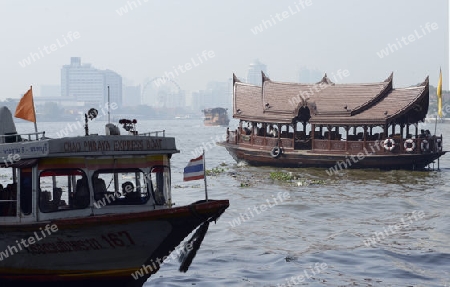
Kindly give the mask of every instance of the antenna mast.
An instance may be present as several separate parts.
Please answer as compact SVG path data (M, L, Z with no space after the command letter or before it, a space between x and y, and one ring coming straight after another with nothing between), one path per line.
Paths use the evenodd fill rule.
M110 87L108 84L107 89L108 87L108 123L110 123Z

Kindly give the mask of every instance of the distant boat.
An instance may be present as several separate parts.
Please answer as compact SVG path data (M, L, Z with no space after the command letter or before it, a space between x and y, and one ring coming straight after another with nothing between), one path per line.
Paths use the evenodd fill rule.
M418 123L424 121L428 110L429 96L429 79L414 87L393 89L393 77L392 73L384 82L357 84L335 84L325 75L320 82L313 84L274 82L262 73L262 87L240 82L233 74L233 117L240 120L239 126L235 131L227 130L227 140L221 143L237 161L245 161L252 165L261 165L287 167L320 167L341 169L346 168L414 169L423 169L446 153L443 149L443 135L433 135L428 131L419 131Z
M230 121L227 113L227 109L219 107L215 108L211 108L202 110L204 114L204 125L207 126L228 126L228 125Z
M161 263L191 232L197 229L191 240L192 246L178 250L176 254L184 254L182 271L186 271L208 228L209 222L216 220L229 206L228 200L200 200L187 205L174 207L172 200L170 159L177 151L174 137L166 137L164 131L138 134L135 128L136 120L121 120L128 134L121 136L117 126L108 123L106 135L89 135L86 116L85 136L52 139L45 137L43 132L28 134L17 134L10 111L4 106L0 111L0 154L4 155L0 165L1 173L0 182L0 286L142 286L147 279L159 270Z

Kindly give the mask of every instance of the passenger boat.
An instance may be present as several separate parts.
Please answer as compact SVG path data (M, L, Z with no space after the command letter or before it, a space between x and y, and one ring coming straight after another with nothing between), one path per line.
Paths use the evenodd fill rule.
M413 169L423 169L445 154L442 135L433 135L428 131L419 131L419 123L424 121L428 110L429 100L429 78L419 85L405 88L393 88L393 74L381 82L358 84L335 84L325 75L320 82L313 84L291 83L272 81L262 73L262 87L240 82L233 74L233 117L240 120L238 129L232 131L227 129L227 140L221 143L237 161L245 161L252 165L262 165L286 167L322 167L339 169L348 168Z
M228 126L229 122L230 121L227 113L227 109L219 107L215 108L211 108L202 110L204 114L204 125L207 126Z
M178 153L174 137L166 137L164 131L139 134L135 129L136 121L121 120L128 133L120 136L117 126L107 125L106 135L89 134L86 115L85 136L51 139L46 137L44 132L24 134L17 133L9 110L4 106L0 111L1 130L0 139L1 169L0 188L0 286L84 286L92 286L97 283L106 286L140 286L159 269L161 264L172 251L185 256L185 272L206 232L209 222L216 220L229 205L228 200L200 200L189 205L175 207L172 200L170 160L173 154ZM188 235L197 229L188 246L176 248Z

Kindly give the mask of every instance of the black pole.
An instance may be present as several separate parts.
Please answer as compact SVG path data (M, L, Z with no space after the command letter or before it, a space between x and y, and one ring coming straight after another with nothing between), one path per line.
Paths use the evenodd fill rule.
M89 135L88 122L88 116L89 115L85 114L85 128L84 126L85 130L85 136L88 136Z

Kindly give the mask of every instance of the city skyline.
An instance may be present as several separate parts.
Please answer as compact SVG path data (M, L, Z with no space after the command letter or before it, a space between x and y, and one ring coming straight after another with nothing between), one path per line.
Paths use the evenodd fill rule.
M266 0L242 3L235 0L224 2L211 2L199 0L189 2L173 1L160 2L136 0L125 1L121 0L90 2L84 0L61 2L50 0L36 2L24 0L25 5L17 5L13 2L4 3L5 14L1 20L4 27L11 27L4 30L4 41L11 44L0 47L4 59L0 72L0 77L8 79L7 84L0 86L0 99L20 97L30 86L54 85L59 83L59 69L72 56L80 56L84 62L93 63L99 69L110 69L121 75L130 85L144 85L146 80L173 74L173 78L184 91L196 91L204 89L209 81L228 81L234 72L238 77L246 77L248 65L256 58L270 68L270 79L278 81L298 81L300 67L311 67L328 74L341 70L349 70L350 76L344 79L343 83L358 83L382 81L394 71L394 87L404 87L420 83L426 76L430 76L430 84L436 85L440 66L444 74L443 88L448 91L449 79L449 38L449 1L437 0L432 2L399 0L395 1L380 0L375 2L348 0L338 2L329 0L278 1L274 2Z

